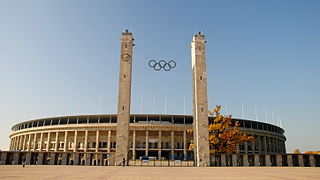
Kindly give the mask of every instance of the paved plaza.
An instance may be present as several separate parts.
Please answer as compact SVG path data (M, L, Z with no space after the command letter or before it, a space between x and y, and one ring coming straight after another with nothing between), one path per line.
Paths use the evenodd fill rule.
M163 180L172 179L198 179L202 180L207 179L216 179L231 180L235 179L240 180L255 180L259 179L263 180L267 179L278 180L288 179L287 180L295 179L299 180L304 179L312 179L316 180L320 179L320 168L316 167L312 168L308 167L205 167L203 168L187 167L116 167L112 166L108 167L86 166L42 166L30 165L23 168L21 165L0 165L0 179L33 179L31 180L42 179L52 180L61 179L73 179L80 180L84 179L89 180L93 179L98 180L108 179L113 180L113 179L118 180L135 179L140 180L159 179Z

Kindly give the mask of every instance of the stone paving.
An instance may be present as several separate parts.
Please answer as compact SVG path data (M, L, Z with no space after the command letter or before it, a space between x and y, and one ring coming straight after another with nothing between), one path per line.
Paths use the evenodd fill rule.
M177 179L197 180L216 179L231 180L235 179L240 180L265 180L269 179L276 180L290 180L295 179L299 180L303 179L318 180L320 179L320 167L309 168L311 167L208 167L204 168L186 167L116 167L112 166L108 167L88 166L43 166L30 165L23 168L21 165L0 165L0 179L10 179L8 180L17 179L30 179L35 180L39 179L54 180L58 179L95 180L105 180L103 179L118 180L134 179L137 180L149 180L154 179L158 180Z

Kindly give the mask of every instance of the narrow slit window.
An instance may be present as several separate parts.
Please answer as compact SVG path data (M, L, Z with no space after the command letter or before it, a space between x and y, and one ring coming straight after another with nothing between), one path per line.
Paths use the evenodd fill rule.
M200 76L200 80L202 80L202 76Z
M123 112L125 108L124 107L123 105L122 108Z

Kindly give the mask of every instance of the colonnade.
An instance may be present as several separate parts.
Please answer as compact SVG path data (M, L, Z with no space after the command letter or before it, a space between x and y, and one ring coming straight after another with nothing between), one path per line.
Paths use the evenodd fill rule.
M107 152L109 153L115 151L116 145L116 130L74 130L60 131L42 131L19 133L11 136L10 146L10 150L33 151L68 152ZM187 133L186 129L171 130L143 129L138 129L130 130L129 142L130 152L130 158L135 159L141 156L157 156L159 159L164 156L164 152L167 154L173 155L178 153L180 157L193 154L193 150L189 150L189 145L192 138L192 134ZM238 146L238 153L285 153L285 140L280 137L269 135L269 136L257 133L252 134L256 140L252 142L245 142ZM149 155L151 151L153 155Z
M65 152L69 151L78 152L76 151L87 152L99 152L101 151L110 153L114 147L111 147L111 130L97 130L93 131L85 130L83 131L79 130L74 131L47 131L18 134L11 137L10 146L10 150L33 151L45 151L56 152L61 151ZM100 140L101 136L107 137L106 142L106 147L101 147L102 143ZM89 132L95 133L95 141L92 141L92 136L89 137ZM79 135L81 133L84 135ZM91 145L94 144L94 147ZM91 143L90 145L87 143Z

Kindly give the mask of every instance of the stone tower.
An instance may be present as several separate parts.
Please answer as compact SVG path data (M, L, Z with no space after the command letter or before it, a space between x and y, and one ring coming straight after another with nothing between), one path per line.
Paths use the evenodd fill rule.
M118 108L117 121L116 150L115 161L116 165L122 164L123 157L125 158L127 163L129 149L128 147L129 137L130 111L131 93L132 67L132 61L133 41L133 37L132 33L127 30L122 33L121 42L120 65L118 97Z
M193 80L193 118L194 146L195 144L194 150L196 165L201 167L206 166L210 166L209 148L208 135L209 137L208 126L208 113L207 90L206 64L205 45L205 36L200 33L198 35L194 35L192 40L191 47L192 62Z

